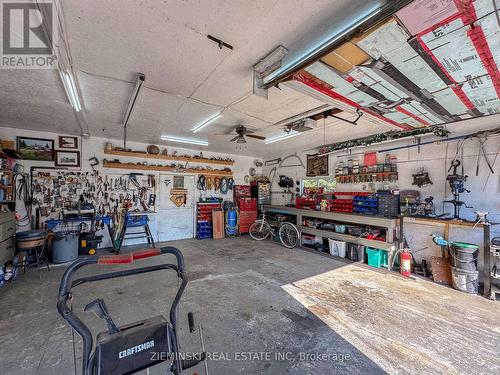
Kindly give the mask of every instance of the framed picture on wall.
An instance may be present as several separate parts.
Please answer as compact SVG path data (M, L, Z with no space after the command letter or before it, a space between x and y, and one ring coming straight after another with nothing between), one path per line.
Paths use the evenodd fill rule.
M78 151L55 151L55 166L66 167L80 167L80 152Z
M17 137L17 151L23 159L27 160L31 160L50 161L54 160L54 140L48 139L35 138L27 137Z
M59 136L58 147L64 149L78 149L78 137L68 136Z
M309 177L324 176L328 176L329 172L328 163L328 155L307 155L307 163L306 176Z

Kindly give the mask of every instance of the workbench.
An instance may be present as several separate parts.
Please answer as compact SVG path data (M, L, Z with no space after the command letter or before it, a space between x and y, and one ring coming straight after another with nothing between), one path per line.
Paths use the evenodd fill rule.
M404 234L404 223L409 223L424 224L438 226L443 226L443 238L448 241L449 239L449 234L450 226L467 227L473 229L483 229L483 263L484 261L483 270L484 286L483 295L487 298L495 299L495 294L500 293L500 289L492 283L493 276L491 275L492 269L492 254L490 246L490 229L492 225L497 225L497 223L477 223L469 221L457 220L446 220L437 218L415 217L403 217L400 231Z
M399 228L399 219L357 214L320 211L305 209L298 209L294 207L267 205L263 209L268 212L280 213L295 216L299 232L318 236L374 248L381 249L388 251L389 259L389 264L392 264L392 259L398 248L398 243L397 238L399 238L396 234ZM303 217L332 220L341 224L357 224L369 226L386 228L386 241L374 240L352 235L307 227L303 225Z

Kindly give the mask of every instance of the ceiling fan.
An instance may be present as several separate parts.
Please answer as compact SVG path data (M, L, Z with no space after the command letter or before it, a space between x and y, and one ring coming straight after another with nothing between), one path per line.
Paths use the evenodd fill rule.
M229 134L236 134L236 136L229 141L231 142L235 142L240 144L248 142L247 141L245 137L247 137L252 138L260 140L264 140L267 138L265 137L254 134L256 132L254 131L249 129L242 125L238 125L240 126L236 126L234 129L233 128Z

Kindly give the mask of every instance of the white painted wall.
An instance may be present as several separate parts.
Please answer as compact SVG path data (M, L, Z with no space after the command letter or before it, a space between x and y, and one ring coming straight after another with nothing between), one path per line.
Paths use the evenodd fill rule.
M104 154L104 148L108 139L92 137L88 139L80 139L81 163L81 168L73 170L91 171L88 159L95 156L101 164L95 168L102 174L127 174L128 170L105 168L101 167L103 159L118 159L122 162L131 162L136 163L142 160L137 158L123 157ZM209 152L203 152L204 157L229 157L236 161L231 167L235 184L244 184L244 178L251 167L256 168L257 175L262 172L261 168L255 167L255 161L262 159L232 154L228 154ZM54 139L55 143L55 149L57 149L59 135L66 135L60 134L0 127L0 139L16 141L16 136L22 136L40 138ZM156 241L163 239L159 237L161 223L164 219L161 214L150 215L150 226ZM171 155L175 150L180 154L196 155L200 152L185 148L181 148L173 147L167 144L158 145L162 151L166 147ZM25 160L21 160L19 163L25 166L25 172L29 173L30 166L54 166L54 162L48 162ZM220 194L216 194L212 191L204 192L199 192L196 188L195 193L195 199L197 202L200 196L215 196L222 197L226 200L232 200L232 191L230 191L224 196ZM127 146L134 150L146 150L147 144L132 142L128 142ZM107 235L106 231L102 231L104 238L103 246L110 246L109 236ZM215 169L221 169L225 166L190 163L193 166L210 166ZM168 165L174 161L158 161L150 159L145 161ZM148 174L156 174L158 183L160 183L159 176L160 172L151 171L147 170ZM156 199L169 199L169 197L162 197L158 195ZM122 145L115 142L116 147ZM18 202L17 207L23 206ZM25 230L29 228L20 228Z
M398 188L402 190L419 190L422 198L433 195L437 213L453 212L453 205L446 205L443 210L442 200L453 198L446 178L450 163L456 152L458 141L452 141L439 144L422 145L419 153L418 147L389 152L397 156L399 179L396 183L389 184L390 188ZM491 175L486 183L489 173L483 157L481 161L479 175L475 177L476 161L478 153L478 140L471 140L466 142L463 148L463 156L465 172L469 177L464 186L472 192L462 194L461 199L474 208L463 208L461 212L462 217L473 220L475 217L474 210L488 211L490 222L500 222L500 160L496 161L494 168L495 174ZM421 258L430 259L430 255L440 255L440 248L433 244L430 233L443 234L443 227L411 223L405 226L405 235L412 249L416 250L425 247L429 248L414 254L418 262ZM482 244L482 229L465 229L461 227L451 227L450 232L450 240ZM413 144L413 140L355 149L350 157L358 157L359 162L363 163L363 153L378 150ZM277 171L272 190L282 190L277 184L279 175L283 174L299 180L305 177L305 168L282 168ZM428 171L433 184L421 188L411 185L413 180L412 174L417 173L421 167ZM488 139L485 144L488 156L492 163L500 147L500 135ZM330 176L334 176L336 163L341 160L346 161L349 157L347 152L339 152L329 155L329 166ZM337 191L362 191L368 184L358 183L356 184L337 184ZM283 204L287 202L289 196L273 193L272 204ZM452 136L473 132L479 129L473 126L469 127L464 124ZM500 226L492 226L492 236L500 236ZM306 165L306 151L298 154ZM269 175L272 168L264 166L263 174ZM385 153L380 153L378 157L379 162L383 162ZM382 189L385 183L376 183L376 189ZM482 254L478 263L482 269ZM433 137L424 138L422 142L433 139ZM286 153L278 156L285 157Z

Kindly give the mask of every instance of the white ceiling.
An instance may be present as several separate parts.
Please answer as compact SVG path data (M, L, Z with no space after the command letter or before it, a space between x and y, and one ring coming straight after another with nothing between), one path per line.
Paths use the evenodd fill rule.
M268 100L252 94L252 65L280 44L297 51L327 28L330 20L343 14L347 17L363 10L363 4L345 0L328 1L324 0L256 0L181 1L175 0L117 0L97 1L65 0L62 5L68 41L85 111L86 122L91 135L122 140L122 122L136 72L146 74L146 82L128 126L128 140L160 144L160 134L210 140L209 150L252 155L269 155L316 146L323 144L323 130L316 130L286 141L267 145L251 139L243 149L228 142L229 136L220 136L239 123L258 129L258 133L268 137L282 134L281 128L271 124L324 104L321 98L314 98L284 85L270 90ZM78 123L65 94L57 72L49 70L0 70L0 125L13 127L73 134L80 134L88 129ZM371 123L363 118L356 127L336 120L327 120L326 143L393 129L388 125ZM222 111L222 116L194 136L191 128ZM234 50L221 49L205 35L211 34L234 46Z

